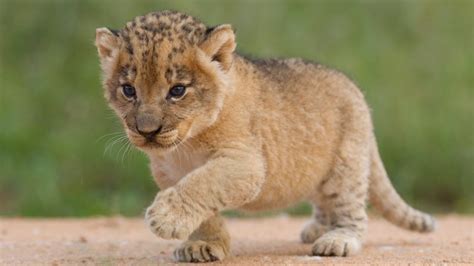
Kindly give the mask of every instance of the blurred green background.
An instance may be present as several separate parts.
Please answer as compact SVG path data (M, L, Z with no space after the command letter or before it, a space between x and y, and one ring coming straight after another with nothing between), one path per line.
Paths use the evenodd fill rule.
M397 189L404 198L414 206L436 212L474 212L474 1L223 1L60 1L26 1L0 0L0 215L60 216L107 215L113 214L140 215L157 191L148 169L146 157L136 150L127 151L126 142L119 140L121 127L103 100L96 49L93 45L95 28L104 26L119 28L135 16L162 9L173 9L190 13L210 25L230 22L237 30L239 51L261 57L302 57L338 68L354 79L364 92L372 109L376 132L386 167ZM307 213L308 205L300 205L288 211L296 214Z

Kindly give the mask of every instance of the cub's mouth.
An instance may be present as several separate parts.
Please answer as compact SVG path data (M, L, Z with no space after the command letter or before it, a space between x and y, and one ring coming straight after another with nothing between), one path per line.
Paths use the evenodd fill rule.
M137 147L143 149L170 149L176 147L181 141L178 135L178 129L172 129L161 131L156 134L148 134L138 133L127 128L127 134L130 141Z

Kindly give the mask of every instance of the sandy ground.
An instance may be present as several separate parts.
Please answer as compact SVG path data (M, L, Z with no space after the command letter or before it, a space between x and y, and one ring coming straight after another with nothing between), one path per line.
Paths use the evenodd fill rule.
M438 230L431 234L419 234L399 229L380 219L371 219L363 251L356 256L345 258L313 257L309 255L312 246L299 243L299 233L306 219L281 216L272 218L250 219L228 219L228 225L233 238L232 247L233 256L218 264L228 264L253 265L274 263L281 264L306 264L327 263L331 264L390 263L437 263L474 264L474 217L451 216L438 217ZM66 219L40 219L0 218L0 265L22 264L35 265L39 264L56 265L70 264L133 265L157 265L173 263L172 252L179 242L162 240L154 237L148 230L141 219L132 219L117 217L110 218Z

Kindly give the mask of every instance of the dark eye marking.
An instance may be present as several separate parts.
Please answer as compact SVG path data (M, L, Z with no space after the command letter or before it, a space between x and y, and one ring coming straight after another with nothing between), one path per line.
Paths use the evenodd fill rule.
M122 87L122 91L124 95L128 98L136 98L136 91L134 87L129 84L123 84Z
M186 91L186 87L183 85L175 85L170 89L166 98L169 99L178 99L182 97L185 93Z

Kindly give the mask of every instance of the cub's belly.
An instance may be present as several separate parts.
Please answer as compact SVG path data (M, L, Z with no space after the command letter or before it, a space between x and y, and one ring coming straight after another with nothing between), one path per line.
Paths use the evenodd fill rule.
M315 174L313 175L304 175L297 177L280 176L272 177L268 177L257 197L255 199L239 208L243 210L250 211L268 210L285 208L295 204L301 201L309 200L311 201L316 195L319 182L321 179L319 175Z
M281 208L287 207L303 200L314 200L321 180L327 176L331 166L332 157L327 148L322 149L321 145L309 145L303 148L300 144L301 148L296 150L286 149L278 152L268 153L274 155L274 157L268 156L266 165L267 173L266 177L260 192L256 198L242 207L245 210L259 210Z

